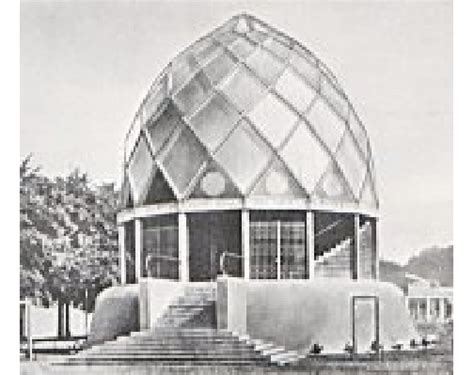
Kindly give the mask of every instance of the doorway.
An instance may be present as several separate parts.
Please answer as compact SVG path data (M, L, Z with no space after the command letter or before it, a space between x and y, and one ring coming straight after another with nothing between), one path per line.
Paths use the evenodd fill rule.
M239 211L228 211L226 212L198 213L188 214L189 241L189 275L190 281L212 281L216 279L221 270L222 253L226 253L226 262L230 262L226 267L226 271L233 276L242 277L241 238L241 216Z

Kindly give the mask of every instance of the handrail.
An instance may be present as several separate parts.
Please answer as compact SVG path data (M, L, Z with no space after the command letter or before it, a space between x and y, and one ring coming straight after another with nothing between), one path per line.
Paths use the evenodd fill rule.
M147 275L151 274L150 269L150 262L152 259L167 260L167 261L180 262L179 258L164 255L154 254L148 254L145 260L145 268L147 272Z
M220 271L224 276L227 275L225 268L225 259L227 256L231 258L243 259L243 257L244 256L240 255L226 251L225 251L221 253L219 261L219 265Z

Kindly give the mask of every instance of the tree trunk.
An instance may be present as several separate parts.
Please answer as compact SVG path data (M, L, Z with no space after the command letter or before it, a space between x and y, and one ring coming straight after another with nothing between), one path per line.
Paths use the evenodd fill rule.
M59 298L58 301L58 337L61 338L64 336L64 329L63 317L64 317L63 313L64 307L63 302L61 298Z
M65 333L65 337L69 337L71 336L70 329L70 302L66 302L65 305Z

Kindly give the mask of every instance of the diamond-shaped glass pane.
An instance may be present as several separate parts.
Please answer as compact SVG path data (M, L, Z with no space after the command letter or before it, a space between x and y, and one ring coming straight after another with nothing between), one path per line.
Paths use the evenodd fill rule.
M236 61L227 53L223 51L206 66L203 69L203 70L209 78L212 84L215 86L231 73L235 69Z
M282 196L300 198L304 198L306 195L303 189L291 175L288 170L279 158L275 158L268 170L265 173L259 180L253 189L250 195L255 196Z
M329 102L337 112L343 119L347 120L348 116L348 102L341 94L333 85L331 81L330 82L326 76L322 76L321 83L321 93Z
M291 104L301 113L305 111L308 107L312 100L316 94L312 88L305 83L295 74L288 68L283 74L278 81L276 85L276 90Z
M218 151L215 157L218 161L230 174L232 178L237 184L242 192L247 190L252 181L268 162L272 154L271 150L244 119L242 120L237 128L231 134L228 139Z
M239 191L229 178L223 169L215 162L210 162L207 166L205 171L200 178L190 196L192 198L206 198L210 197L231 198L236 198L241 196Z
M231 105L220 95L215 95L212 99L195 114L189 121L193 127L197 135L210 150L214 150L237 122L240 116L237 110Z
M278 77L282 72L284 68L284 64L266 50L260 48L250 56L246 63L256 74L261 79L268 84L272 84Z
M184 128L175 143L171 148L165 158L163 164L166 169L167 173L178 190L180 194L184 193L190 181L196 174L199 168L208 157L207 151L205 149L189 128Z
M148 126L148 132L151 140L151 144L153 151L154 155L156 155L167 141L175 129L183 124L180 115L175 106L170 102L167 107L159 117Z
M201 65L205 63L215 56L215 54L223 47L221 47L216 43L212 40L208 39L206 39L192 50L196 59Z
M242 67L237 71L236 71L224 85L222 90L239 109L243 111L247 111L251 109L262 99L266 92L266 88L253 76L251 74L246 68Z
M286 44L273 38L270 38L263 43L264 46L278 56L283 60L287 59L291 52L290 46Z
M309 111L306 116L318 135L331 151L334 152L342 137L346 128L345 124L327 105L322 99L318 99Z
M355 137L356 138L361 150L366 157L367 157L368 153L368 138L365 130L362 124L358 118L351 109L349 117L349 126L351 129Z
M175 201L176 199L174 195L172 190L168 184L160 170L157 168L155 168L155 173L153 179L149 188L145 199L144 204L150 204L166 202Z
M255 44L247 39L243 37L239 37L228 47L230 51L243 60L244 60L252 53L255 48Z
M185 82L189 80L199 68L199 64L195 57L191 53L187 52L184 56L179 56L176 61L174 61L171 67L172 83L172 91L175 92L181 88Z
M298 127L282 151L282 155L284 159L288 164L293 174L301 183L305 189L309 193L313 191L320 177L326 168L328 161L328 155L304 123L300 123Z
M154 163L145 139L142 135L131 158L128 168L129 179L132 186L133 198L135 203L140 202L146 189L148 183L152 176L154 167Z
M138 137L139 137L141 128L141 124L140 115L137 115L134 120L126 137L125 142L125 159L127 162L136 144Z
M290 130L296 123L297 119L297 115L273 94L268 94L257 106L251 113L249 117L253 124L258 128L274 147L278 147L287 136Z
M346 132L336 153L336 159L355 196L359 196L360 189L367 170L367 164L363 159L360 152L357 148L353 139L350 134Z
M331 201L332 200L339 202L353 202L354 200L350 190L341 174L341 172L335 163L331 163L321 178L315 191L316 195L325 200Z
M375 190L374 188L372 179L368 175L362 189L360 200L361 204L367 207L372 208L376 208L377 206L377 200Z
M175 101L180 109L183 113L188 114L192 113L198 106L204 102L211 92L212 87L210 82L208 78L200 71L196 76L181 89L175 96Z
M225 45L229 45L233 42L239 37L236 33L230 32L226 32L216 36L216 39L220 42Z
M144 102L143 108L142 109L143 113L142 118L144 125L149 119L156 111L163 102L166 97L167 93L167 75L154 84Z
M310 62L299 54L298 53L294 53L290 60L291 65L293 66L295 70L305 78L311 86L313 86L317 91L319 88L321 75L320 71L315 64Z
M269 35L261 31L255 29L251 31L246 35L249 37L249 38L257 43L261 43L267 39L268 39Z

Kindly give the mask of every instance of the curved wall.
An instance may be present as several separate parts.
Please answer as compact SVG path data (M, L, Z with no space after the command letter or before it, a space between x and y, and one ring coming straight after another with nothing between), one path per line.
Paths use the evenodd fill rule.
M118 336L128 334L133 331L139 331L139 284L125 286L111 287L106 289L97 297L95 309L91 323L90 333L88 337L88 344L92 345L102 343L108 340L114 339Z
M351 308L351 295L377 295L380 299L380 342L386 349L398 342L403 342L407 348L411 339L419 338L405 308L403 293L392 284L373 281L354 281L337 279L317 279L312 282L279 281L277 286L273 281L254 281L247 283L247 332L251 338L266 340L279 344L288 349L306 351L315 343L323 344L325 353L341 352L346 344L352 341ZM362 308L359 329L362 325L367 328L368 311ZM360 330L361 342L370 342L368 330Z

